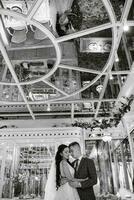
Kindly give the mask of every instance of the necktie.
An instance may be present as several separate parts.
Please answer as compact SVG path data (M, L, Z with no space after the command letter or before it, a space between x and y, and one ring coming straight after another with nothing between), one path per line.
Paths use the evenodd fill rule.
M75 171L77 171L78 167L78 163L79 159L76 159L75 164Z

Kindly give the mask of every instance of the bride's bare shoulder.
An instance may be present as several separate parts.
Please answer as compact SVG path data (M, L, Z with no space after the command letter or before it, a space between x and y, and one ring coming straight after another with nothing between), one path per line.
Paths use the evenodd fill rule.
M69 165L68 164L66 160L62 160L60 163L60 165L64 165L63 166Z

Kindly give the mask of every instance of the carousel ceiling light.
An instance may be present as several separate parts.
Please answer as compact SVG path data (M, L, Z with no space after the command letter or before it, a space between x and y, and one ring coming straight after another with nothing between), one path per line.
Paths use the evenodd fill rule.
M47 111L50 111L50 104L48 102L47 107Z
M9 96L7 93L5 96L6 99L10 97Z
M39 179L36 175L35 180L37 180L38 182Z
M128 25L125 25L124 24L123 29L125 32L129 31L129 26Z
M109 74L109 79L112 80L113 80L113 76L110 72Z
M99 93L100 93L103 87L103 85L99 85L96 87L96 91Z
M102 119L97 120L101 123L102 121Z

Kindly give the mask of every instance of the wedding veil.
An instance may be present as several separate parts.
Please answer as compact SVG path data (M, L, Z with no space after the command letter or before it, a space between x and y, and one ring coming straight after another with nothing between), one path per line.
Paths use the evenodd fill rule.
M54 160L51 165L50 172L49 170L48 178L46 184L45 191L45 195L44 200L54 200L56 195L56 171L55 160Z

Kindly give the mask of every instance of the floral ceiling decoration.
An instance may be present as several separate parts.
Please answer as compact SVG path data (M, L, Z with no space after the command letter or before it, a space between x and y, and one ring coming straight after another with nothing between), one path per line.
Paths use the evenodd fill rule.
M132 95L128 98L129 97L121 97L120 100L116 102L111 114L110 118L108 119L94 119L89 122L77 121L76 121L71 125L74 127L79 127L87 129L90 128L91 130L91 131L96 128L105 129L110 128L115 126L116 128L117 126L121 120L125 113L129 112L131 108L131 105L134 99L134 95Z

